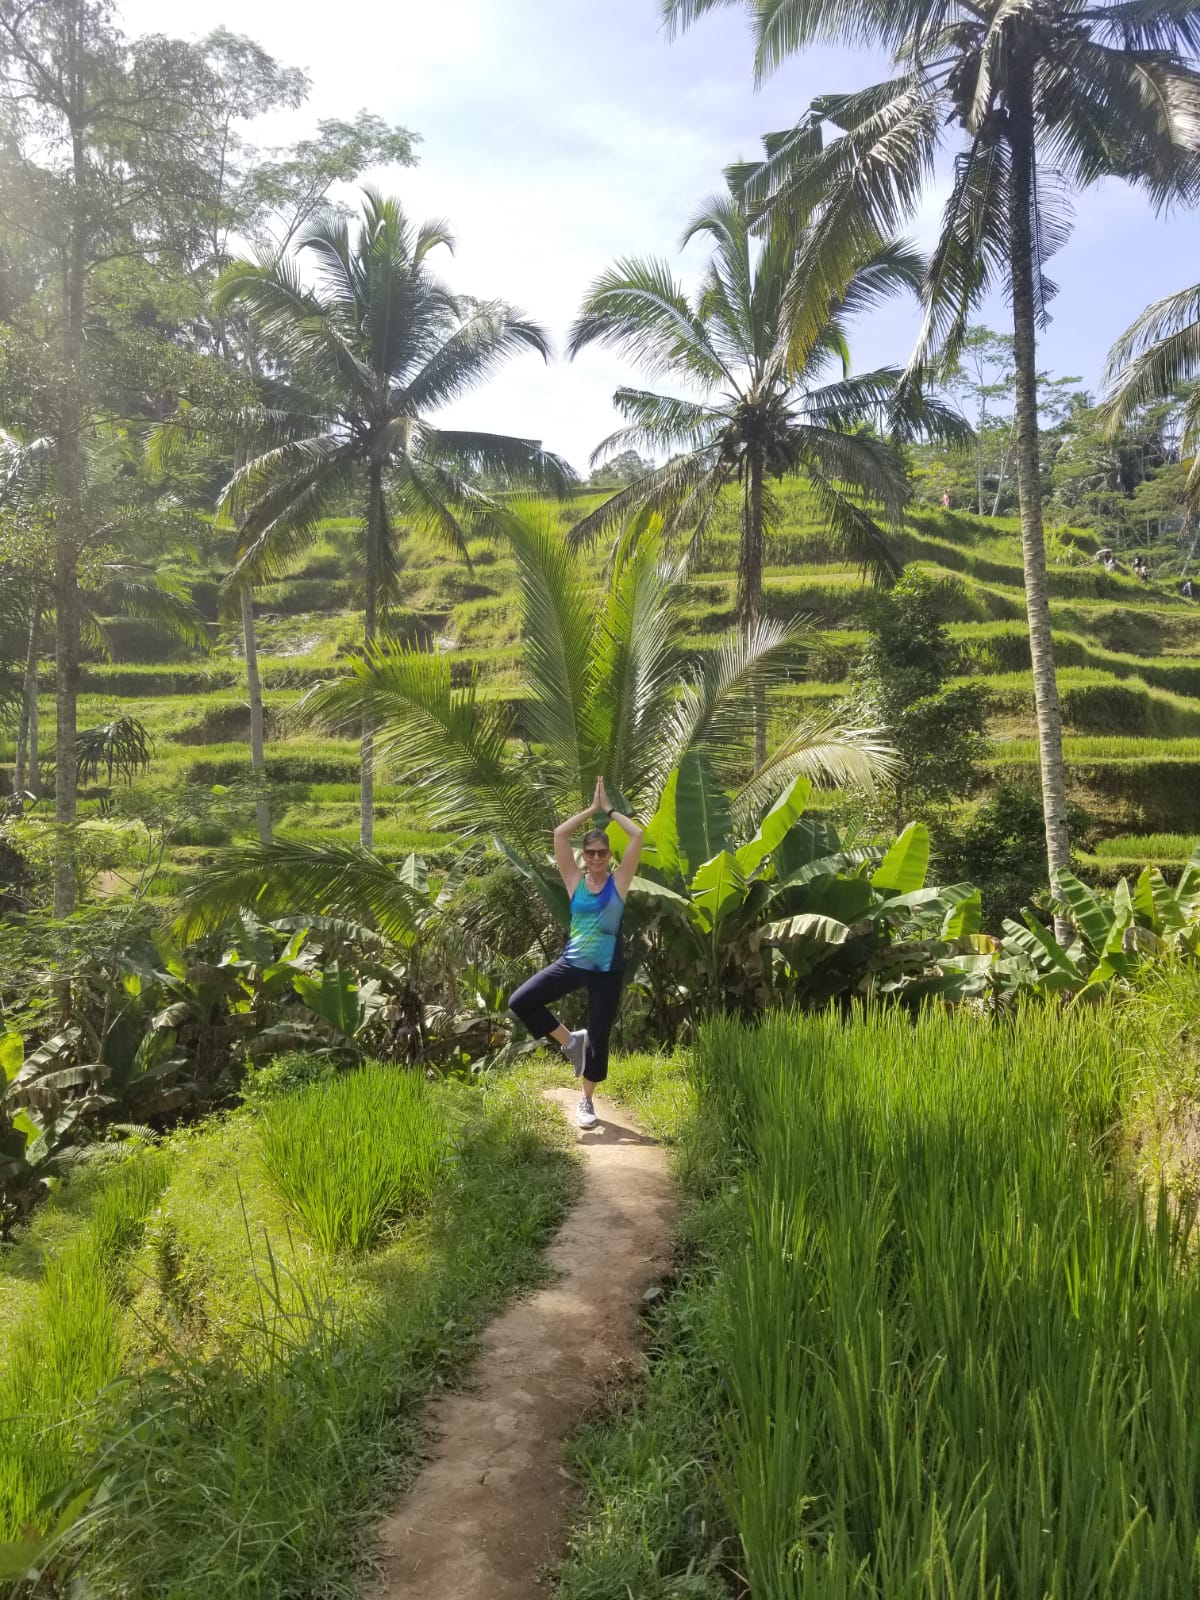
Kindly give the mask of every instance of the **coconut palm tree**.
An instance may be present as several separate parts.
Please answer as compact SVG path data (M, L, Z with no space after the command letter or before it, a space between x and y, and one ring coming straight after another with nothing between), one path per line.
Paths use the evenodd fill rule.
M669 556L660 529L644 514L619 541L599 592L589 564L560 531L552 507L531 503L504 509L495 521L516 557L522 610L524 696L516 713L480 695L475 682L456 688L446 655L380 643L354 663L350 675L315 690L302 702L300 714L338 727L369 719L376 730L376 756L422 787L434 820L464 839L497 839L546 906L560 919L567 914L561 883L546 859L553 827L591 793L598 771L624 806L650 816L674 774L680 805L712 812L714 783L732 788L732 818L743 822L805 775L840 786L867 785L889 766L890 752L869 732L820 723L797 725L761 770L742 772L744 724L758 688L781 682L805 642L801 629L767 620L733 634L697 659L682 654L678 591L685 567ZM185 919L191 932L253 904L261 915L307 912L404 919L406 885L367 850L278 840L270 847L248 846L224 854L188 898Z
M397 519L447 540L465 556L471 515L491 505L471 480L475 472L552 487L566 484L570 470L536 442L498 434L435 427L430 417L490 377L505 360L526 349L550 357L544 330L502 301L477 301L453 294L430 269L429 258L438 247L452 248L452 237L442 221L412 225L397 201L366 190L357 232L341 217L319 219L304 230L295 255L282 259L234 262L222 274L214 300L218 315L236 302L251 313L287 394L279 441L247 461L231 478L221 502L241 532L236 583L252 583L280 576L315 536L319 520L353 496L362 507L366 648L370 651L386 628L388 608L396 601L399 569ZM361 842L369 848L373 838L374 768L370 723L362 726ZM301 274L302 259L316 272L311 286Z
M895 518L906 495L904 461L894 447L860 426L878 420L901 375L894 368L849 377L846 337L848 319L902 287L917 288L924 259L902 245L874 246L835 293L825 295L824 314L800 337L795 313L807 287L796 278L803 234L780 209L760 242L755 241L745 204L734 193L707 201L684 235L684 244L702 234L714 243L712 256L696 296L690 299L664 261L622 260L594 282L568 338L572 357L593 342L615 347L638 362L651 376L672 378L698 396L684 399L633 388L618 389L613 402L628 423L598 446L593 463L629 449L673 456L667 464L641 476L576 528L584 537L642 504L669 510L672 522L704 528L723 487L737 480L744 491L737 605L741 622L753 626L762 616L762 546L775 514L768 481L794 475L808 477L821 510L852 556L879 574L899 571L882 526L862 505L878 508L885 522Z
M996 281L1003 282L1013 304L1017 464L1025 577L1049 867L1054 871L1070 863L1061 723L1052 649L1040 487L1036 338L1053 291L1044 264L1070 233L1072 188L1115 174L1143 186L1157 204L1197 193L1196 147L1200 134L1200 82L1191 63L1200 47L1200 8L1174 0L662 0L668 26L682 26L721 4L745 5L753 17L760 77L798 49L822 41L890 49L898 69L895 78L862 91L821 97L791 132L771 138L766 161L736 173L753 204L815 210L817 217L807 253L817 279L833 286L866 239L890 235L912 217L948 132L955 144L954 177L939 236L922 288L927 313L912 371L938 347L953 356L965 333L970 313Z
M639 363L651 376L668 378L693 391L694 399L623 387L613 398L627 424L600 445L592 462L628 448L670 457L667 464L642 475L576 529L584 537L638 505L668 509L671 519L702 532L725 486L737 480L742 494L737 606L742 626L754 628L762 618L765 537L779 514L769 480L804 477L830 530L851 556L880 577L900 570L886 537L908 494L905 463L899 448L869 427L888 414L901 373L891 368L850 376L846 333L852 317L905 287L916 291L924 270L924 258L903 244L872 242L835 288L819 285L820 306L812 305L811 277L804 278L806 229L784 208L776 208L760 240L755 238L746 204L732 193L709 200L686 231L684 243L703 235L714 249L695 299L688 296L663 261L623 260L594 282L568 340L572 356L593 342L613 346ZM757 761L765 756L765 718L755 717Z
M1127 426L1141 407L1190 386L1182 400L1182 431L1179 446L1182 458L1191 462L1187 480L1188 503L1194 512L1200 505L1200 386L1193 383L1200 375L1200 284L1160 300L1149 306L1112 347L1102 380L1109 391L1104 409L1106 429L1111 437Z

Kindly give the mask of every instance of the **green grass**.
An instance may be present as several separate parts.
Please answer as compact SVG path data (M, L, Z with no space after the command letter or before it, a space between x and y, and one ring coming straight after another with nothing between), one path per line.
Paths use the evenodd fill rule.
M217 1593L235 1600L282 1600L308 1594L343 1600L360 1593L358 1566L379 1510L415 1468L422 1445L418 1407L429 1391L456 1380L480 1330L509 1295L542 1279L542 1247L578 1181L562 1121L528 1072L479 1089L413 1080L398 1068L371 1069L341 1080L313 1060L299 1076L319 1079L292 1089L286 1074L233 1117L172 1138L164 1153L166 1186L143 1215L148 1189L126 1185L124 1202L111 1197L107 1172L84 1180L87 1204L67 1191L48 1202L10 1260L15 1282L33 1287L16 1322L0 1324L7 1360L0 1383L30 1395L19 1429L0 1429L0 1527L46 1522L48 1497L104 1476L106 1486L60 1557L90 1592L133 1600ZM394 1192L368 1222L375 1248L326 1251L274 1187L263 1150L272 1139L284 1156L300 1154L302 1209L329 1220L315 1172L332 1173L352 1146L367 1167L400 1166L405 1197L397 1213ZM425 1157L397 1163L396 1140L416 1133ZM313 1148L324 1113L326 1139L338 1156ZM343 1165L344 1181L364 1193L362 1180ZM444 1160L452 1129L456 1159Z
M573 1458L588 1492L559 1590L561 1600L628 1594L658 1600L749 1594L780 1600L836 1595L902 1600L941 1596L1191 1595L1200 1575L1200 1438L1193 1425L1200 1385L1192 1354L1200 1337L1200 1279L1194 1274L1190 1203L1131 1189L1121 1126L1168 1071L1182 1085L1177 1031L1200 999L1195 978L1156 1010L1029 1010L995 1024L973 1015L772 1018L759 1028L714 1025L698 1047L690 1075L701 1116L691 1126L678 1285L656 1327L645 1384L576 1439Z
M443 1103L422 1076L370 1065L340 1078L314 1085L269 1104L260 1123L262 1157L273 1186L321 1250L328 1254L365 1251L376 1243L386 1223L429 1204L442 1166L449 1160L451 1131Z

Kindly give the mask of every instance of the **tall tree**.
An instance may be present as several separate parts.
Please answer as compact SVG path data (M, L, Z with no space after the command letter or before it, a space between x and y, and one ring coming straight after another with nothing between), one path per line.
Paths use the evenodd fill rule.
M1070 189L1115 174L1143 186L1157 203L1197 194L1200 84L1192 63L1200 47L1200 8L1180 0L662 0L668 25L684 25L721 4L749 7L757 34L757 73L764 76L794 51L821 40L890 49L899 71L892 80L855 93L823 96L790 132L771 139L767 160L739 174L758 204L821 208L811 257L817 274L830 283L868 237L890 234L912 216L948 128L957 136L953 186L923 288L927 316L913 367L918 368L936 351L953 356L965 335L971 312L999 278L1013 306L1017 474L1049 868L1054 871L1069 865L1065 772L1050 622L1041 499L1036 342L1053 289L1043 268L1071 231Z
M353 236L346 219L319 219L305 230L292 256L231 264L215 297L218 313L235 304L247 309L259 329L288 405L279 409L282 437L233 475L223 501L243 531L238 577L251 582L280 574L315 535L319 519L352 493L361 503L367 649L387 630L387 613L398 597L398 516L446 540L466 557L469 514L492 504L465 476L478 470L502 479L551 486L565 485L570 470L537 442L493 433L437 428L430 416L488 378L505 360L525 349L549 358L549 340L540 327L503 302L457 296L429 269L430 254L453 241L444 222L413 226L397 201L366 191L360 223ZM369 716L363 722L359 833L364 847L373 841L374 787L373 733ZM299 255L311 261L317 281L309 287L300 274Z
M214 114L206 135L212 158L203 166L210 182L196 209L203 220L195 267L205 278L229 265L231 237L279 255L315 217L344 213L340 203L330 198L335 185L354 182L367 167L414 164L416 135L363 110L354 119L321 119L315 134L287 147L263 148L248 139L243 125L266 112L302 103L310 86L304 73L281 66L254 42L219 29L203 42L216 86ZM232 582L227 599L234 605L242 633L249 710L251 766L256 779L256 818L260 840L269 843L272 829L266 770L265 711L259 667L252 582ZM213 334L219 353L260 390L267 361L251 321L227 309L216 316ZM237 411L227 417L206 419L208 436L233 435L231 467L241 467L245 459L246 418Z
M708 201L684 235L711 240L713 252L697 294L690 299L664 261L624 260L594 281L568 339L571 356L593 342L615 346L654 376L671 378L694 393L695 399L630 388L618 389L613 402L628 423L600 445L592 461L636 448L671 457L666 464L641 475L576 528L582 538L640 506L670 510L672 519L702 533L723 489L736 480L742 492L737 604L740 623L752 630L762 618L765 538L779 512L769 482L793 476L807 480L823 518L849 555L880 576L900 570L885 535L907 497L906 466L901 452L869 426L888 414L901 373L893 368L849 375L846 331L853 316L903 288L915 289L923 277L924 259L903 245L870 241L835 284L814 282L805 262L810 230L786 208L778 207L758 241L745 203L733 193ZM765 757L765 716L755 717L756 759Z
M98 412L111 415L118 392L142 391L153 363L154 334L132 326L123 308L131 298L122 267L175 254L189 225L187 200L198 183L196 162L213 78L197 48L158 36L130 42L117 30L108 0L0 0L0 128L12 160L5 178L6 198L35 244L39 270L28 274L26 304L5 308L25 344L28 409L40 432L53 439L55 464L53 593L57 712L55 814L61 837L55 876L55 911L70 912L77 895L68 836L78 810L75 775L76 709L81 632L78 565L88 539L86 435Z

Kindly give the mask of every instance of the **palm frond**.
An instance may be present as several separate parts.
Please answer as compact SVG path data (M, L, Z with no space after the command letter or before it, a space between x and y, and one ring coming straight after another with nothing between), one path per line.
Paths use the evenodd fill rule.
M316 536L318 524L344 494L355 472L357 449L354 441L337 434L325 434L287 442L258 456L236 472L222 493L219 510L231 516L239 528L238 581L260 582L284 576Z
M1126 51L1164 52L1195 57L1200 55L1200 10L1193 0L1110 0L1110 3L1088 6L1081 15L1098 39Z
M573 543L586 544L626 523L630 516L642 511L663 514L670 531L684 524L684 509L692 504L695 496L716 480L717 486L725 481L725 471L715 463L713 450L699 450L682 455L647 474L614 494L575 525L570 534Z
M1170 394L1200 374L1200 284L1165 298L1151 304L1120 338L1109 353L1103 379L1110 392L1105 404L1106 427L1111 435L1127 424L1140 407Z
M810 633L798 624L765 619L721 641L685 678L671 717L664 728L661 773L665 775L693 749L702 749L714 756L743 752L748 729L753 725L756 701L762 694L786 681L809 645Z
M543 503L528 503L498 512L493 521L509 543L516 560L522 607L525 676L532 692L526 708L533 741L546 750L548 782L558 798L577 805L586 788L596 753L587 740L585 719L594 669L595 607L577 555L558 528L553 512Z
M374 726L377 760L402 774L406 782L421 783L431 802L431 820L465 837L498 832L532 859L540 860L553 822L549 806L523 781L507 751L513 730L511 716L500 706L480 701L475 680L460 689L453 686L448 656L385 645L352 662L350 676L312 689L293 713L298 720L314 721L346 729L360 727L365 718Z
M357 923L369 916L379 933L393 942L402 942L420 927L423 904L389 864L359 846L338 844L311 844L279 838L272 843L248 845L221 852L206 869L202 880L184 893L175 936L188 942L208 931L225 926L246 909L262 920L299 913L349 918Z
M804 464L813 495L831 533L850 557L879 582L898 576L903 566L889 544L886 531L858 499L882 507L886 520L895 526L908 492L902 458L893 447L866 434L848 435L817 429L808 431L804 444Z
M422 424L418 429L422 455L446 465L489 474L513 485L529 486L554 494L563 494L578 480L574 471L562 458L544 449L540 441L478 431L441 429Z
M1200 76L1189 66L1168 56L1109 48L1081 31L1041 65L1037 80L1038 115L1044 127L1040 146L1046 159L1072 183L1085 186L1113 173L1145 190L1159 209L1177 200L1193 204L1200 190Z
M960 348L972 312L996 279L1003 279L1009 267L1007 238L1011 165L1007 143L975 136L968 149L955 156L953 186L945 207L938 239L930 259L922 293L926 313L911 364L914 369L935 360L952 361Z
M822 719L801 723L790 731L767 759L735 793L731 802L735 815L745 822L764 805L770 804L799 777L806 777L818 785L870 793L896 769L897 754L878 730L846 728L833 715Z
M106 563L103 569L104 584L111 600L122 615L147 622L171 637L206 653L213 649L212 637L192 598L189 584L166 572L154 574L126 563Z
M428 536L441 540L457 552L469 566L470 560L468 543L470 523L494 510L491 498L447 465L414 452L403 455L395 465L390 482L391 497L411 525Z
M566 353L573 359L588 345L597 343L623 351L652 375L684 375L707 387L724 382L732 385L735 381L712 345L706 327L666 265L660 261L625 258L599 276L588 291L581 314L571 326Z
M662 730L669 720L678 678L678 665L674 643L676 631L675 600L681 568L667 557L660 519L646 514L629 531L628 542L615 559L593 646L593 674L586 719L589 741L601 758L598 768L631 804L638 805L658 791L662 754Z
M416 371L405 376L402 401L404 409L415 413L439 408L476 388L513 356L529 349L549 362L553 350L547 331L502 301L472 302L451 332L423 359Z

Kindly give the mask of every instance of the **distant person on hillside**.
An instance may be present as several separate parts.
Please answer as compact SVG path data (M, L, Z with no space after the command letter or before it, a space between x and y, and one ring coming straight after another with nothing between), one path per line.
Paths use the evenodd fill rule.
M949 490L945 490L942 495L941 502L944 509L951 509L952 505L952 497Z
M1144 558L1139 557L1135 559L1135 571L1143 583L1149 584L1150 579L1150 572L1148 564Z
M643 830L636 822L611 808L602 776L597 778L592 805L556 827L553 837L556 864L570 899L570 932L563 956L519 987L507 1001L510 1009L533 1035L555 1039L583 1087L576 1118L581 1129L592 1129L598 1124L594 1104L595 1089L607 1076L609 1037L618 1012L623 978L622 921L625 904L641 853ZM582 871L570 842L573 832L597 814L616 822L630 839L620 862L614 866L607 833L603 828L593 828L583 836ZM587 991L587 1022L584 1028L570 1032L547 1007L579 988Z
M1193 581L1187 577L1182 584L1182 593L1184 597L1190 600L1194 599Z

